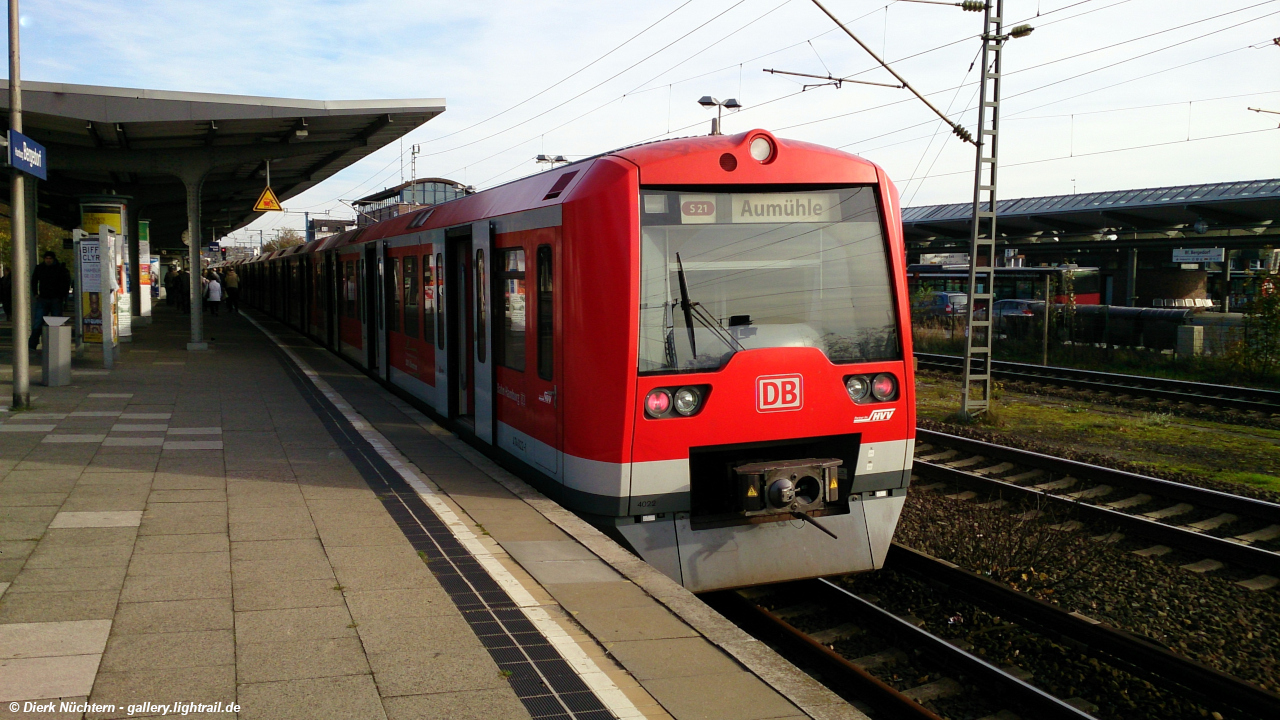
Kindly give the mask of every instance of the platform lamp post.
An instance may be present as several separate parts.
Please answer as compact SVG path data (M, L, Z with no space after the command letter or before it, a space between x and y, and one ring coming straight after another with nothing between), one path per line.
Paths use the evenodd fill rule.
M704 96L697 102L702 106L706 108L717 107L717 117L713 119L712 126L711 135L721 135L721 125L723 108L733 111L740 110L743 106L733 97L722 102L710 96Z
M11 238L12 306L14 313L12 321L13 374L11 407L15 410L30 407L28 339L31 331L30 265L27 250L26 223L25 175L14 167L11 172L10 224ZM21 134L23 128L20 71L19 30L19 0L8 1L10 130ZM12 151L6 147L6 154Z
M1009 39L1025 37L1034 30L1030 25L1018 25L1007 34L1003 30L1003 0L990 0L982 5L984 16L981 59L980 99L975 137L976 153L969 261L969 294L960 416L966 420L979 418L990 409L992 383L993 319L997 206L998 143L1002 57L1003 46ZM974 9L965 3L959 5L966 10Z

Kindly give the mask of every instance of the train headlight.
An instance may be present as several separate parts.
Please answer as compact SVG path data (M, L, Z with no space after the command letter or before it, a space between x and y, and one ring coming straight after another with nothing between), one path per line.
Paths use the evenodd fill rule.
M767 162L773 158L775 151L773 144L767 137L760 136L753 139L750 143L749 148L749 152L752 158L761 163Z
M886 373L881 373L874 378L871 384L871 392L873 397L879 401L887 401L896 398L897 386L896 380L893 375Z
M664 389L655 389L648 394L645 400L645 411L652 417L656 418L661 416L667 412L671 407L672 401L671 395Z
M867 397L870 391L870 384L865 376L851 376L845 380L846 389L851 399L856 403L863 402Z
M674 404L676 412L683 416L690 416L698 410L700 403L700 397L696 390L686 387L678 390L674 396Z

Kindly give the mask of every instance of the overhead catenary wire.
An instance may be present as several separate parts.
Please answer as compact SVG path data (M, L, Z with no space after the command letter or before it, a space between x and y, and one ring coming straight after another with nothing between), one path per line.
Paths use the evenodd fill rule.
M818 0L810 0L822 11L879 64L896 78L904 87L910 91L932 111L951 126L956 135L967 142L974 143L973 138L964 127L949 118L923 95L913 87L898 73L859 38Z
M1222 28L1196 37L1186 39L1125 59L1086 71L1005 97L1005 101L1020 96L1116 67L1134 60L1167 50L1232 29L1280 12L1278 11ZM778 130L787 130L843 118L869 111L907 102L905 99L885 104L834 115L778 128ZM1106 87L1111 87L1147 77L1198 62L1241 50L1246 48L1238 48L1224 53L1145 75ZM1035 68L1023 68L1003 73L1006 78ZM927 94L934 95L949 92L956 88L944 88ZM1100 89L1092 89L1066 99L1071 99L1095 92ZM1111 44L1111 47L1117 47L1137 40L1133 39ZM1030 109L1035 109L1064 101L1065 99L1044 104ZM1220 16L1216 15L1197 22L1206 22ZM1012 115L1016 115L1030 110L1022 110ZM1006 115L1003 119L1008 119L1011 115ZM1272 3L1278 0L1267 0Z
M753 62L756 60L794 48L812 41L813 40L825 36L834 32L837 32L839 28L831 28L833 29L818 34L807 40L794 43L782 48L760 55L743 62ZM970 39L976 36L972 35L971 35L947 43L912 54L899 58L895 59L894 62L901 62L909 59L913 59L932 52L949 47L960 42L963 42ZM1102 7L1089 10L1085 12L1063 18L1060 18L1056 20L1052 20L1046 23L1041 23L1040 26L1043 27L1053 23L1060 22L1073 19L1084 15L1103 10L1109 9L1116 6L1125 4L1134 0L1118 0L1118 1ZM697 79L723 71L725 69L735 67L744 63L735 63L735 64L727 66L723 68L706 73L703 73L686 78L681 80L675 81L672 83L668 84L668 87L672 85L679 84L692 81ZM1043 14L1046 16L1080 6L1081 5L1086 5L1097 0L1079 0L1079 1L1048 12ZM615 99L581 114L569 122L581 119L607 106L617 100ZM647 91L652 89L656 89L663 86L657 86L650 88L643 88L641 87L631 91L626 94L632 95ZM374 178L380 173L391 167L398 160L393 159L381 170L374 172ZM701 122L686 126L682 128L678 128L674 130L670 130L667 134L677 133L695 126ZM348 195L353 194L353 191L358 188L369 184L368 180L364 181L366 182L361 183L345 193L342 193ZM882 8L876 8L878 9L869 12L849 22L854 22L865 17L873 14L879 11ZM626 42L629 42L653 27L658 23L654 23L646 28L645 31L641 31L641 33L638 33ZM309 206L307 207L316 207L333 202L335 200L330 200L328 201ZM508 152L512 149L526 143L521 142L501 152ZM496 155L492 155L487 158L481 160L468 163L469 165L479 163L477 162L482 162L495 156ZM690 56L690 58L686 58L686 60L679 63L668 70L673 69L678 66L684 62L686 62L694 56ZM449 152L453 150L460 149L466 146L459 146L446 151L440 151L443 152ZM558 129L570 123L563 123L557 126L553 129ZM658 21L659 22L674 13L676 11L673 11ZM859 73L854 73L855 75L864 73L869 71L874 68L870 68L870 69L862 71ZM768 104L783 98L776 98L770 101L764 104ZM531 120L541 116L546 113L544 112L530 119ZM726 12L741 3L737 3L724 12ZM570 101L574 100L581 96L581 94L570 99ZM684 7L684 5L680 5L676 10L678 10ZM610 53L606 53L606 55L596 60L602 59ZM748 23L747 25L753 24L756 21L752 21L752 23ZM766 15L774 11L771 9ZM468 143L467 145L476 144L474 143ZM480 141L482 141L489 138L484 138ZM699 26L699 28L694 28L696 30L703 26ZM660 135L653 137L662 137ZM743 28L739 28L740 31ZM686 37L687 35L690 33L686 33ZM730 33L731 36L734 33ZM378 183L374 183L375 186ZM713 20L717 18L712 18ZM689 3L685 3L686 5ZM775 10L778 8L774 8ZM723 40L724 38L720 39Z
M695 0L687 0L624 41L546 88L499 112L465 127L441 136L421 141L418 145L433 143L459 134L484 124L508 113L528 103L570 80L625 47L693 2ZM374 173L375 176L403 157L403 151L398 158L391 161L382 169ZM367 181L353 187L343 194L349 195L368 182Z
M1273 132L1280 129L1278 127L1236 132L1188 139L1183 139L1097 151L1086 153L1077 153L1073 156L1069 155L1009 163L1002 163L1002 168L1017 167L1061 160L1102 155L1188 143ZM971 169L942 173L928 177L942 177L965 174L971 174ZM909 178L901 182L914 180L927 178Z

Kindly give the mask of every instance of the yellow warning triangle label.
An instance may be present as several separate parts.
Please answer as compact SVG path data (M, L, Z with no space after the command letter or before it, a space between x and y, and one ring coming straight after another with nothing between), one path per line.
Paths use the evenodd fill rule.
M267 186L258 199L253 209L255 212L272 211L283 211L282 206L271 188Z
M758 492L754 486L749 486L747 494L748 497L758 497Z

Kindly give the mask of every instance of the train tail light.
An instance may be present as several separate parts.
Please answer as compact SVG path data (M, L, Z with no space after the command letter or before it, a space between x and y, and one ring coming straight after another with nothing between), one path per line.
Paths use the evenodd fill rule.
M897 382L893 375L886 373L881 373L872 380L871 387L872 396L879 401L886 401L894 399L897 393Z
M645 403L645 411L652 417L659 417L665 414L670 409L672 401L671 395L664 389L655 389L646 396Z

